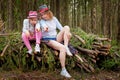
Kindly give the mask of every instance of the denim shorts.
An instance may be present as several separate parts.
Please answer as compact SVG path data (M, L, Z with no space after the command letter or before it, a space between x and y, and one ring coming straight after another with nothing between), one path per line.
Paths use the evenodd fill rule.
M42 41L45 42L49 42L49 40L55 40L56 42L56 38L42 38Z

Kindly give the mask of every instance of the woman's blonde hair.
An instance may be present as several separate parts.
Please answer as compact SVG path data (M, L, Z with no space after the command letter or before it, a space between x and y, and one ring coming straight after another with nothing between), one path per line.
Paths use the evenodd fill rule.
M51 20L53 18L53 14L51 10L49 10L45 12L49 17Z

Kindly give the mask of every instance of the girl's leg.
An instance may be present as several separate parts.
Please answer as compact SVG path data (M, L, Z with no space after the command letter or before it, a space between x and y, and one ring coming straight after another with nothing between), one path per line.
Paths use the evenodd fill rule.
M58 42L53 40L51 40L46 44L49 46L55 49L60 51L59 57L62 69L61 74L63 76L70 78L71 77L69 73L67 71L65 67L65 60L66 54L65 53L66 51L65 46Z
M29 52L30 53L32 53L32 48L29 41L29 36L28 36L24 33L22 33L22 39Z
M40 44L40 41L42 36L41 31L37 31L35 32L36 40L36 44Z
M72 54L69 49L68 46L69 41L71 37L70 29L69 26L66 26L63 28L64 29L60 31L57 36L57 41L60 42L64 41L64 44L68 55L71 56L72 56Z
M69 26L65 26L58 34L57 37L57 41L60 42L64 41L64 45L67 46L68 46L69 41L71 37L70 29Z
M31 50L32 49L30 45L29 39L28 35L27 37L25 33L22 33L22 39L24 43L28 50Z
M35 37L36 41L35 52L40 52L40 45L39 47L40 41L42 36L40 31L35 31Z
M60 51L59 57L61 65L61 67L65 67L65 59L66 53L65 55L66 49L65 51L65 46L58 42L53 40L50 40L47 44L48 46L52 47L52 48Z

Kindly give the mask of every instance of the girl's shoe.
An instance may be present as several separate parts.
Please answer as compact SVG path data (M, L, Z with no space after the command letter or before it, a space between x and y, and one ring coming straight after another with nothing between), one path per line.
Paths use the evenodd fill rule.
M68 73L66 69L65 69L63 70L62 70L60 74L65 77L67 78L71 78L70 74Z
M41 53L40 52L40 48L39 44L36 44L35 48L35 52Z

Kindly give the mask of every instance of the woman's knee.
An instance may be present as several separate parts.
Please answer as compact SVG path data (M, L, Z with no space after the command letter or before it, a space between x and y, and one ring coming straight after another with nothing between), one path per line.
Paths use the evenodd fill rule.
M65 46L63 45L60 47L60 51L64 53L66 52Z
M65 28L63 29L70 31L70 27L67 25L63 27Z

